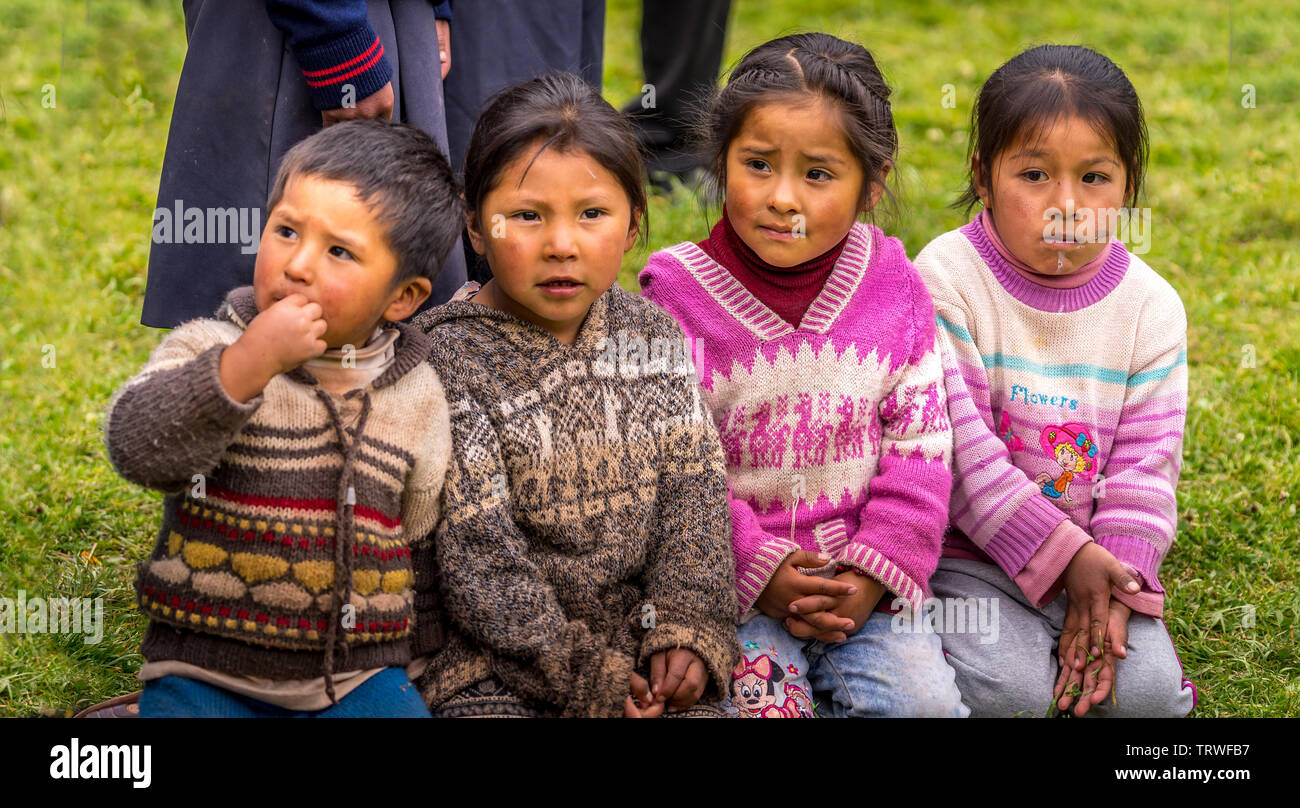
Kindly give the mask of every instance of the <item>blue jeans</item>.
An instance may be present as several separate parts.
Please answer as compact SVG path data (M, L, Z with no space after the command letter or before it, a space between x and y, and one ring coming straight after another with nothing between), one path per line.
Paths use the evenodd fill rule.
M371 718L376 717L429 718L430 714L418 691L400 667L390 667L368 679L336 704L320 711L295 711L276 706L199 681L178 676L166 676L145 682L139 703L140 717L287 718Z
M794 638L777 619L759 614L739 626L738 635L744 657L733 673L729 712L746 717L806 717L815 708L816 717L967 717L970 712L957 690L954 670L946 663L937 634L894 630L894 616L875 611L859 631L840 644ZM911 626L910 612L902 615Z

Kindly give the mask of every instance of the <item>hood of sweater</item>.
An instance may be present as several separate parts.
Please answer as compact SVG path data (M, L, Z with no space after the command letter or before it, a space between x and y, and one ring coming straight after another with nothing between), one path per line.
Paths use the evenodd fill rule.
M385 323L381 328L398 330L399 334L395 346L395 357L391 366L371 383L371 387L377 389L394 383L415 367L426 360L432 344L431 339L420 329L405 323ZM237 288L229 292L215 317L231 321L243 330L259 314L252 285ZM318 387L318 380L301 365L285 374L291 380L310 387Z
M488 351L503 350L521 350L529 345L550 344L562 345L557 338L538 325L496 308L469 300L453 300L428 309L411 320L412 325L431 335L434 330L443 325L455 321L479 321L486 325L497 325L502 331L507 343L499 345L487 344L475 347ZM600 352L604 350L608 330L609 310L615 298L630 295L616 283L593 302L577 334L573 346L561 346L568 350L580 352Z

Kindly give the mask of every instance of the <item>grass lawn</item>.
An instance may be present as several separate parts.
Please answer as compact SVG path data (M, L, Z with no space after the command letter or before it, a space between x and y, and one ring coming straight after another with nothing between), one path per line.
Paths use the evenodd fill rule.
M962 185L968 113L979 84L998 65L1029 45L1050 42L1089 44L1124 67L1145 102L1152 143L1147 204L1153 211L1152 250L1144 258L1180 291L1189 319L1190 398L1180 495L1180 533L1161 574L1168 593L1167 623L1188 674L1200 687L1199 716L1300 716L1300 679L1294 633L1300 620L1300 557L1292 475L1300 430L1300 330L1284 325L1300 318L1300 185L1293 156L1300 144L1300 10L1258 0L1206 6L1166 0L1121 0L1099 17L1085 3L832 2L828 0L736 0L724 65L765 39L798 30L823 30L862 42L873 51L892 85L901 142L902 216L887 227L914 254L932 238L964 222L948 205ZM160 334L138 325L152 216L171 106L186 48L180 3L158 0L5 0L0 11L8 32L0 49L0 583L0 597L104 597L103 641L87 645L78 634L0 634L0 715L62 715L135 687L143 621L132 604L133 563L147 556L156 532L160 497L119 480L107 462L100 435L102 412L113 390L141 365ZM616 105L639 93L638 2L610 2L606 39L605 94ZM704 236L711 221L688 190L652 198L649 249ZM629 254L620 281L630 289L649 250Z

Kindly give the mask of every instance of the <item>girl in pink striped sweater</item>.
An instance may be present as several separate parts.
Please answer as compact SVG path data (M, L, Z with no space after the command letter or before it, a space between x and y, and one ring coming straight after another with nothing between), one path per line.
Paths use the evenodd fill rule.
M1162 621L1164 594L1157 572L1175 533L1177 484L1187 397L1186 319L1178 293L1118 239L1124 235L1142 253L1150 236L1134 205L1145 171L1146 133L1139 98L1125 74L1107 58L1082 46L1041 46L1022 53L995 71L981 90L972 122L970 187L961 201L984 209L971 223L935 239L915 261L935 299L955 444L951 528L933 585L936 593L951 601L999 602L1000 630L993 644L948 625L939 628L964 698L978 717L1073 709L1074 715L1184 716L1194 706L1195 690L1186 680Z
M640 277L643 294L668 309L694 343L697 370L726 454L744 657L733 673L730 707L748 717L812 716L818 698L822 715L907 715L964 716L967 712L923 611L928 582L937 562L951 484L949 429L931 300L899 241L856 219L879 203L897 148L887 85L866 49L825 34L799 34L760 45L739 63L704 121L716 175L726 198L722 217L706 241L680 244L653 255Z

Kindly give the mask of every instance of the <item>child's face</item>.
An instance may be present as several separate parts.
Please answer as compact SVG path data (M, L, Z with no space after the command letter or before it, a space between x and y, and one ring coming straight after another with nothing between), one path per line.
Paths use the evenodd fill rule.
M528 146L500 175L495 186L486 195L468 230L474 250L485 255L493 273L491 304L541 327L571 345L592 303L615 284L624 253L633 247L637 234L629 197L615 176L585 152L547 148L534 158L541 141Z
M387 243L385 230L368 205L362 202L351 184L310 176L294 176L287 182L282 198L268 216L256 259L254 285L258 311L263 311L290 294L298 293L321 306L327 329L322 337L330 348L364 345L382 320L401 320L413 313L430 293L431 285L426 278L415 278L394 286L398 262Z
M1033 144L1020 139L996 159L991 173L992 189L977 181L977 190L985 207L989 209L999 236L1011 253L1035 271L1047 275L1069 275L1101 253L1109 239L1108 226L1125 203L1126 171L1116 151L1088 122L1075 116L1057 121ZM980 177L978 155L974 159L975 177Z
M866 176L838 122L840 116L832 104L821 97L758 105L750 111L727 148L725 175L725 201L728 220L745 243L767 263L784 267L797 265L825 253L845 237L859 214L873 207L883 190L876 184L866 202L862 201Z

